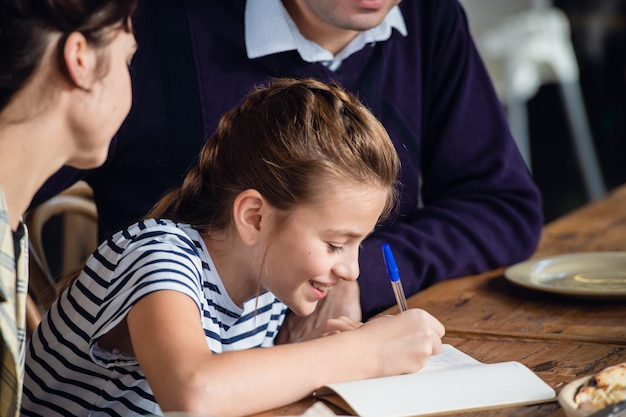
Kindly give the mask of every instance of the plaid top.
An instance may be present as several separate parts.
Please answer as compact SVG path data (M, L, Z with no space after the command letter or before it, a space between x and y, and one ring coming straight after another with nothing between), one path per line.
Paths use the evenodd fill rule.
M15 263L14 238L9 222L9 218L3 193L0 186L0 358L2 365L0 372L0 417L12 417L17 416L19 412L22 389L25 346L25 310L28 281L27 255L27 233L25 232L19 243L21 247L21 251L17 264ZM19 227L25 227L22 223Z

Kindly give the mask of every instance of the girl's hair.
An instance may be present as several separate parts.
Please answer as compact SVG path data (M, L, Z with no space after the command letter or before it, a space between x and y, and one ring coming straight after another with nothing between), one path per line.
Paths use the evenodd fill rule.
M71 81L63 57L63 51L66 39L73 32L80 32L90 44L100 50L113 39L110 35L114 29L123 29L131 33L131 18L136 8L137 0L0 0L0 111L5 107L13 95L24 86L42 59L50 40L51 34L61 34L56 46L57 64L70 83ZM101 71L105 73L102 62L100 62Z
M348 186L378 186L390 189L384 216L388 214L396 200L396 182L400 163L393 145L384 127L358 99L335 84L327 84L311 79L277 79L267 86L255 88L240 104L223 115L216 131L207 141L201 151L198 162L188 172L181 187L169 192L155 206L147 217L163 217L191 225L202 232L226 230L232 223L232 206L237 195L247 189L256 189L274 207L287 214L296 206L321 201L330 186L344 184Z

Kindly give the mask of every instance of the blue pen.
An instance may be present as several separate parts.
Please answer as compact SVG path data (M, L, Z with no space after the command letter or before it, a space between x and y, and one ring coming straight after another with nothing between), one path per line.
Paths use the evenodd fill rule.
M398 306L400 309L400 311L406 311L408 307L407 303L401 282L397 265L389 244L385 243L382 246L383 254L386 267L391 283Z

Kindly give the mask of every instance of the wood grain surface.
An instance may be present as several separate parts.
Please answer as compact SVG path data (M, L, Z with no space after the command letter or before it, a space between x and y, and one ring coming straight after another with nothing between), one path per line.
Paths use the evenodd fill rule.
M445 343L451 344L482 362L518 361L529 367L558 392L566 384L582 376L593 374L608 366L626 362L626 299L604 299L582 298L544 292L523 287L506 280L502 268L482 274L453 279L439 283L408 298L409 307L425 309L442 321L446 327ZM604 199L580 208L545 226L534 259L570 253L605 251L626 251L626 185L615 190ZM500 408L491 410L453 414L462 417L565 417L565 413L555 401L539 405ZM300 415L317 400L307 398L278 409L254 415L258 417ZM381 314L395 314L399 309L395 306ZM345 415L340 410L333 409L339 415Z

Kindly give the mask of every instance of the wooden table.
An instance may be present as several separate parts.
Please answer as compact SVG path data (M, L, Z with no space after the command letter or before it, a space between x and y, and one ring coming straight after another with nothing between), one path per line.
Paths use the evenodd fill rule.
M482 274L441 282L409 298L408 306L426 309L446 325L445 343L451 344L482 362L488 363L515 360L528 366L558 392L563 385L579 377L594 373L608 366L626 361L626 300L587 299L571 297L532 290L511 283L504 277L504 268ZM600 251L626 251L626 185L613 191L607 198L583 207L545 226L539 247L532 258L538 258L568 253ZM501 408L493 410L455 414L464 417L564 417L563 412L556 401L539 405ZM301 414L317 400L307 398L288 406L256 415L260 417ZM394 306L382 314L394 314L399 310Z

